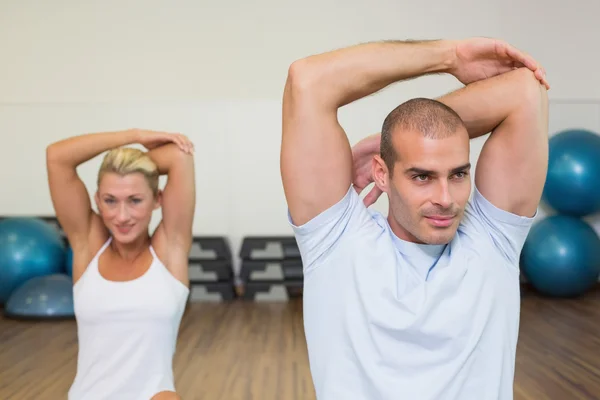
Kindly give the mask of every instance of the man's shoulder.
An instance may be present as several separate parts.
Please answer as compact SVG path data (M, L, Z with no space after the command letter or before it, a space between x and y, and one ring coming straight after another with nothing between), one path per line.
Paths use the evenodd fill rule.
M351 187L341 200L306 223L299 226L294 225L288 211L288 218L306 267L310 268L314 265L322 264L324 260L330 260L333 256L337 260L340 253L356 254L355 248L364 249L367 243L374 244L382 237L382 233L385 229L387 222L384 216L378 212L366 207L355 189Z
M487 248L491 251L498 251L513 263L516 261L536 216L527 217L514 214L499 208L486 199L484 195L475 188L473 195L466 207L462 221L457 232L461 239L462 244L473 247L479 251L483 248Z
M484 194L479 191L477 187L475 187L472 195L465 208L464 217L461 225L478 224L492 224L500 226L504 225L509 226L519 226L527 228L531 226L537 215L529 216L521 216L500 208L487 199Z

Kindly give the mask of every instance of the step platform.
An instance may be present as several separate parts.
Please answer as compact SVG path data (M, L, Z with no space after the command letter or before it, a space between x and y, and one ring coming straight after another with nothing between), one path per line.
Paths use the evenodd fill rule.
M243 239L242 245L239 256L244 260L279 260L291 258L300 258L300 252L294 237L290 236L260 236L255 237L247 237Z
M211 236L205 237L196 235L193 239L188 258L189 268L188 274L191 282L210 282L231 281L233 278L232 255L230 246L226 237L215 237Z
M254 301L288 301L293 298L301 296L303 287L303 270L301 256L295 238L291 236L257 236L244 238L240 251L241 265L239 277L241 284L239 291L239 295L242 299Z
M235 300L237 296L236 288L233 281L227 282L202 282L190 283L190 289L189 302L227 302Z
M238 295L241 299L257 302L286 302L296 298L301 298L303 290L303 281L299 280L297 281L275 282L245 282L238 290Z
M250 281L288 281L303 280L303 267L301 258L292 258L294 259L272 260L242 260L240 272L240 279L245 282Z
M193 238L188 261L189 266L188 273L190 284L190 302L217 302L230 301L236 298L232 260L232 252L228 241L225 237L217 236L197 236Z

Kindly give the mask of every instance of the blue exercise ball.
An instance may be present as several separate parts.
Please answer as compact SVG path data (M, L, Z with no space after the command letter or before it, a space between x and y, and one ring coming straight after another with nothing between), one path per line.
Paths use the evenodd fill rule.
M65 265L65 269L67 274L72 277L73 252L72 249L69 245L66 250Z
M40 219L23 217L13 217L0 221L0 304L4 304L14 289L34 277L48 275L64 271L65 255L65 244L59 232L55 227Z
M70 277L64 274L51 274L53 275L39 276L30 279L15 289L9 297L5 305L5 316L10 318L21 319L39 319L70 318L74 317L73 291L72 280Z
M548 169L543 194L543 200L561 214L583 217L600 211L600 150L600 135L588 130L578 129L560 131L549 140L549 152Z
M521 255L521 267L525 276L535 289L543 294L555 297L574 297L585 293L596 284L600 275L600 239L592 227L582 220L574 217L562 215L554 215L539 222L532 227L523 247Z

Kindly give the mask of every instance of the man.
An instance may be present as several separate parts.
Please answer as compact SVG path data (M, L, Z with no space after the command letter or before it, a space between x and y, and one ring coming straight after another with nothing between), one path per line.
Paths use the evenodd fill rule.
M291 221L302 256L305 276L304 301L305 328L311 369L318 400L369 400L512 399L516 347L519 321L519 254L536 212L545 180L548 151L547 83L544 70L529 56L500 40L474 38L460 41L387 42L363 44L299 60L291 65L284 93L281 171ZM337 119L338 108L376 92L393 83L431 73L450 73L466 86L436 100L412 99L392 111L383 123L381 134L366 138L352 149ZM478 159L472 192L468 140L491 132ZM367 209L383 191L389 198L389 217ZM361 201L358 194L373 181L375 188Z

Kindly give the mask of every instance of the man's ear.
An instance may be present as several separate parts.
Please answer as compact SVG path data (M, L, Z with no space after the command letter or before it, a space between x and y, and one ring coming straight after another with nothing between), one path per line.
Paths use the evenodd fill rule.
M387 166L383 160L379 155L374 155L372 163L372 175L374 180L374 184L384 193L389 193L389 187L390 175Z

